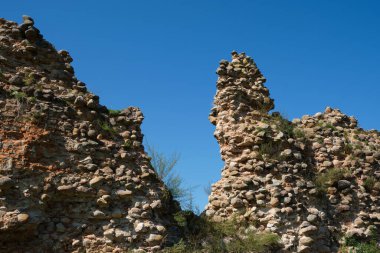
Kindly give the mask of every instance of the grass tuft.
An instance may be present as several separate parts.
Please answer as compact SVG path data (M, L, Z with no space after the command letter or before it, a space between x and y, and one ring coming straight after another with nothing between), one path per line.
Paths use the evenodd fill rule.
M112 135L115 135L116 133L115 129L107 122L103 121L98 121L98 124L101 129L106 132Z
M372 176L371 176L367 178L366 178L363 183L364 188L369 192L372 192L373 188L374 190L375 185L377 182L376 178Z
M328 169L327 172L322 173L318 175L317 176L315 179L315 183L319 192L326 192L328 187L329 187L338 181L344 179L345 175L347 171L343 169L337 168L331 168L333 169Z
M186 231L186 241L181 240L178 244L164 250L163 253L195 253L202 252L225 253L233 252L234 253L262 253L278 248L280 239L278 235L266 232L261 233L255 232L244 232L249 224L237 221L237 219L233 218L227 221L221 222L213 222L204 217L192 216L186 213L181 212L176 214L175 219L180 227Z
M14 90L11 94L18 102L22 102L26 100L27 96L27 94L23 92L15 91Z
M25 76L23 80L24 84L28 86L31 85L36 82L35 78L34 78L32 73L29 73L29 74Z
M374 230L373 228L371 237L369 241L361 241L354 237L348 237L344 238L344 242L341 248L340 247L340 252L345 253L378 253L380 252L380 248L377 244L378 233L377 233L375 228Z
M279 130L280 131L284 133L287 137L293 138L294 136L294 126L292 122L291 122L279 113L273 113L272 116L272 122L276 124Z
M109 115L113 117L114 117L118 116L121 112L121 110L117 110L109 109L108 112L109 110Z

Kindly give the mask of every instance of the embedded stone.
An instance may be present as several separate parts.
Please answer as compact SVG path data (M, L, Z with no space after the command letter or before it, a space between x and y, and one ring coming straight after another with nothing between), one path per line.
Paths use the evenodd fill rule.
M25 213L21 213L17 215L17 220L18 222L23 223L27 222L29 219L29 215Z
M345 189L349 187L350 187L351 184L350 181L346 180L339 180L338 183L338 189L341 190Z
M1 190L5 190L8 189L14 185L14 183L10 177L4 176L2 177L0 177L0 188Z
M140 232L144 231L145 227L144 223L138 223L135 227L135 231L136 233L140 233Z
M304 236L303 236L299 239L299 243L302 245L309 245L313 243L314 242L313 238Z
M132 191L128 190L119 190L116 192L117 193L115 194L121 198L126 198L131 196L132 195Z
M307 225L309 226L304 227L299 230L299 234L302 235L309 235L313 233L319 229L317 227L312 225Z
M238 198L233 198L232 200L231 198L231 203L233 207L238 208L243 206L244 204L242 200Z
M30 28L25 31L25 35L26 39L30 41L34 41L36 40L38 36L38 32L37 30L33 28Z
M101 176L98 176L94 177L94 178L90 180L89 184L91 187L95 187L103 183L104 179L105 178Z
M151 244L155 245L160 244L163 239L163 236L158 234L150 234L147 240L146 241Z
M106 217L105 213L99 210L95 210L93 213L93 216L98 219L102 219L106 218Z
M317 216L313 214L309 214L307 217L307 219L309 222L313 222L317 220Z
M107 238L111 240L113 240L115 237L115 229L113 228L109 229L108 229L103 232L103 235Z

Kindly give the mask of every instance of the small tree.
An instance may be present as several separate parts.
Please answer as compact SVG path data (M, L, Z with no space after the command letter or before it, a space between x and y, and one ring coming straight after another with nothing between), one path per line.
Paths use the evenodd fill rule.
M197 207L194 207L193 202L193 196L191 190L193 188L185 188L183 185L183 179L177 173L174 168L179 160L179 154L175 153L168 157L163 154L159 152L153 147L149 145L146 145L147 151L151 158L151 164L155 170L159 178L164 182L174 198L181 203L182 208L193 210L197 210Z

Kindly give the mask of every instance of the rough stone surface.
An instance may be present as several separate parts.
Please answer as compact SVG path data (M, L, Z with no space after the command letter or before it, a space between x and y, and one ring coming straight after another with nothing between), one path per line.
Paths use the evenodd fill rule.
M130 107L116 114L111 114L106 107L99 104L99 97L87 91L85 84L76 79L71 63L72 59L67 51L56 51L52 45L43 38L30 17L24 16L24 22L19 26L15 23L0 19L0 219L0 252L126 252L131 249L140 249L147 252L156 251L166 244L177 240L178 235L172 215L179 210L178 203L174 202L163 183L157 176L151 165L142 145L142 135L140 128L144 116L138 108ZM133 224L143 224L143 229L138 226Z
M329 108L312 116L307 115L289 122L278 113L268 113L275 107L267 88L264 85L265 79L252 59L244 54L233 52L231 63L225 60L221 61L218 70L217 92L209 119L216 127L215 136L220 145L221 155L225 163L220 181L212 185L212 190L205 213L209 218L219 221L237 217L252 223L259 231L270 231L276 233L282 238L283 248L281 252L337 252L341 237L354 233L364 237L368 227L380 229L379 215L380 211L379 184L380 176L379 165L380 135L378 131L365 131L359 127L355 118L346 116L337 109Z

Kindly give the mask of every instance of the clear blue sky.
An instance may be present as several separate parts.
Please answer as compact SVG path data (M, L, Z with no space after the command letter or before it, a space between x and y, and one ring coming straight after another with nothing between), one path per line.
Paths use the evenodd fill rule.
M202 210L208 199L202 188L210 181L215 183L220 177L220 170L223 166L216 141L213 136L214 127L207 120L215 92L216 70L220 59L230 59L231 50L243 51L253 57L268 80L267 84L275 101L277 110L292 118L321 111L328 105L339 108L344 112L358 118L361 126L367 129L380 129L380 112L379 108L380 88L380 1L374 0L298 0L278 1L264 0L185 0L85 1L28 1L12 0L1 3L1 17L20 22L22 13L30 15L36 20L36 25L50 42L58 49L67 49L72 55L77 77L86 83L91 91L99 95L103 104L115 109L138 105L146 116L142 128L148 142L167 154L181 152L181 159L177 168L188 186L198 186L194 191L196 202Z

